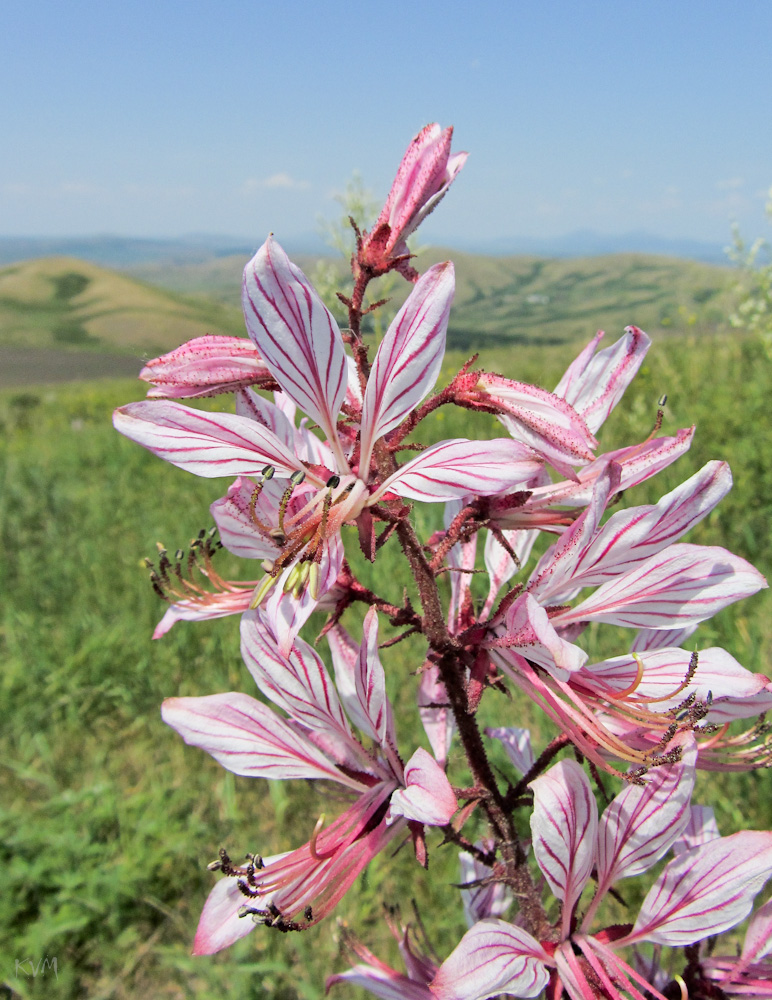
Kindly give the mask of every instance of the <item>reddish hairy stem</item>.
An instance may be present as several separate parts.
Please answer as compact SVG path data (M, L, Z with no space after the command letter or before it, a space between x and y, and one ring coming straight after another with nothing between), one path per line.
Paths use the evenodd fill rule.
M500 849L506 873L505 880L521 898L521 910L526 924L534 933L543 935L548 928L546 914L528 869L525 853L488 759L481 734L467 697L465 671L459 639L449 632L435 577L435 570L427 559L419 540L406 514L397 520L395 529L417 585L423 614L417 627L426 637L434 653L475 784L485 789L490 794L481 801ZM366 348L361 339L362 308L366 287L374 274L360 264L355 270L355 284L349 305L351 340L360 377L365 384L370 371ZM397 431L391 444L397 444L430 410L452 400L452 383L448 388L418 409ZM373 457L379 472L385 479L397 469L394 454L382 440L375 444Z

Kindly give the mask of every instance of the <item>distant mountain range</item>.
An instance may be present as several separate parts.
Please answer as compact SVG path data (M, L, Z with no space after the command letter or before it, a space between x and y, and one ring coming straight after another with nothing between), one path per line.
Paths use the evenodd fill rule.
M0 237L0 266L20 261L53 256L76 257L102 266L118 268L157 263L188 265L203 263L217 258L238 255L247 258L253 254L261 241L250 242L241 238L203 234L194 234L176 239L144 239L109 235L47 238L35 237ZM484 241L453 240L453 247L463 252L497 256L526 255L551 258L585 257L621 253L641 253L662 255L723 265L728 261L721 245L690 240L668 239L641 231L617 235L604 235L587 229L560 237L548 238L510 237ZM290 254L322 255L330 252L318 234L310 233L282 239L282 244Z

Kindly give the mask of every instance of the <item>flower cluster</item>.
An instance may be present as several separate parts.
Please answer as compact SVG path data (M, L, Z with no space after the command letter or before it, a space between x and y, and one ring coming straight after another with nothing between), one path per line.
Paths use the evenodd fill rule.
M395 840L411 839L418 863L427 864L427 826L461 848L463 910L470 928L444 962L423 950L410 927L394 927L408 971L391 970L347 932L356 965L329 980L355 983L384 998L483 1000L501 993L578 1000L685 996L772 996L772 901L757 909L739 956L719 957L701 944L745 919L772 869L772 832L742 831L721 838L709 810L691 803L696 770L748 770L772 761L761 716L772 707L772 684L719 648L698 648L692 637L700 622L767 585L751 564L721 548L681 540L732 488L727 463L712 461L654 504L621 508L621 495L677 460L690 446L694 428L659 436L661 414L651 435L604 454L596 436L634 377L651 343L633 326L605 349L599 333L573 361L553 392L466 364L438 390L455 279L451 262L417 273L405 240L445 194L467 158L451 152L452 130L430 124L411 142L376 225L357 235L348 328L343 332L309 281L270 236L244 270L243 307L249 339L209 336L195 339L143 368L149 399L116 410L115 428L168 462L199 476L232 480L210 509L223 547L261 566L238 581L225 580L214 570L214 532L193 541L188 573L163 550L150 578L169 606L154 635L161 636L178 621L241 614L241 654L262 698L239 692L167 699L162 717L180 735L236 774L274 780L302 779L336 783L350 802L327 826L322 816L303 846L235 865L224 850L210 868L221 873L203 909L193 950L214 953L261 925L300 931L327 917L374 856ZM429 749L399 743L380 650L407 635L422 637L415 699ZM357 578L345 553L352 542L372 561L393 537L419 600L395 605ZM476 717L483 699L502 689L539 707L558 734L536 755L526 731L507 724L482 732ZM366 286L391 270L404 275L413 287L371 359L362 324ZM442 405L498 417L502 435L491 439L454 438L423 448L418 439L422 421ZM634 918L596 929L619 880L645 873L669 854ZM621 655L590 663L582 635L593 622L634 630ZM442 506L444 528L421 539L410 517L415 501ZM329 614L322 633L332 671L301 633L314 610ZM177 401L233 392L236 412L212 411ZM454 740L473 783L459 788L447 771ZM504 747L512 772L502 777L489 761L493 745ZM599 814L602 771L621 789ZM472 578L487 573L487 596L476 600ZM530 811L531 841L522 835L522 810ZM384 618L394 635L378 645ZM355 608L368 609L357 628Z

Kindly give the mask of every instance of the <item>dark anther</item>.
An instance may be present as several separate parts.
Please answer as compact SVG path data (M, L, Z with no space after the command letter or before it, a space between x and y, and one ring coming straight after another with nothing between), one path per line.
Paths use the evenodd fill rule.
M660 408L665 406L667 402L667 394L664 394L659 398L658 403L658 407L661 407Z
M266 465L262 470L261 475L267 480L271 479L275 473L275 468L270 465Z
M338 487L340 483L340 477L334 474L327 480L326 486L329 488L333 488L333 489Z
M304 916L307 921L310 922L313 920L313 913L312 908L310 905L305 908L304 912Z
M293 472L290 478L291 483L296 486L302 484L305 478L306 474L304 470L297 470Z

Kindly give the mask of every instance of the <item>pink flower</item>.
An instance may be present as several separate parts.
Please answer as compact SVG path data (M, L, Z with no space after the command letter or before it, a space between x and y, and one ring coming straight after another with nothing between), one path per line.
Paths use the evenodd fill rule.
M282 927L307 926L322 919L335 906L371 859L408 826L417 833L423 824L445 826L457 809L457 800L443 771L427 752L419 748L404 766L397 752L391 705L385 695L385 680L378 653L378 621L374 608L365 617L363 642L353 657L336 657L337 690L314 648L298 639L286 656L259 610L242 617L242 654L262 694L286 713L286 719L255 699L237 692L201 697L173 698L164 702L162 716L189 744L203 748L232 773L281 780L298 778L332 780L355 796L353 804L326 828L321 818L306 845L264 863L233 867L227 859L218 864L228 877L215 886L204 909L196 937L195 953L216 952L244 935L254 926L253 921L236 918L244 905L257 921ZM371 751L352 734L349 718L354 719L366 737L375 741Z
M450 440L431 447L382 480L370 457L435 385L443 356L449 311L454 289L453 266L449 263L434 266L421 279L387 331L374 360L360 412L349 414L355 424L338 422L349 382L349 366L339 328L311 285L270 237L244 271L244 306L247 328L265 365L291 402L299 407L324 431L325 442L292 424L270 404L246 390L240 394L242 411L236 414L206 412L163 400L132 403L115 411L115 428L171 463L203 477L254 477L258 492L272 476L285 487L269 525L256 515L252 532L279 545L268 577L255 593L259 604L284 573L300 566L293 590L318 592L314 583L325 548L338 538L342 525L364 517L387 494L439 503L473 492L486 496L511 489L533 477L540 465L529 448L508 438L488 441ZM302 497L289 516L286 512L291 500ZM349 410L357 393L349 393Z
M371 270L374 275L384 273L394 267L410 281L418 281L418 273L411 267L406 259L409 253L405 240L435 208L466 161L468 153L450 154L453 127L442 130L438 124L429 124L413 140L404 156L385 204L371 232L363 234L361 248L358 254L358 262Z
M691 628L735 601L767 586L763 577L745 561L719 548L678 543L682 534L708 514L732 485L727 465L714 461L655 504L620 511L601 524L608 500L618 489L620 470L613 462L597 480L589 506L542 556L524 590L493 624L493 636L483 641L499 669L538 703L598 765L605 766L598 749L644 765L683 709L685 728L698 729L703 720L722 723L760 713L772 704L772 691L766 678L752 675L721 650L708 650L696 657L667 645L658 652L642 651L590 666L575 640L591 621L653 631ZM733 751L727 766L753 766L763 748L743 749L735 736L725 744L713 735L706 743L707 756L700 755L700 766L720 766L719 750Z
M659 999L663 995L619 956L619 949L645 940L680 948L733 927L748 915L754 898L772 872L772 834L748 831L711 841L678 855L665 866L644 900L634 925L588 933L600 901L617 881L646 871L668 850L687 825L694 777L695 747L686 742L681 762L654 770L645 785L628 785L612 802L600 818L590 784L579 764L565 759L533 782L534 810L531 820L534 856L549 887L563 906L558 938L540 941L521 927L491 917L475 924L440 968L430 987L438 1000L485 1000L502 992L521 997L536 997L551 981L575 1000L589 1000L598 993L594 983L601 982L604 994L613 1000L647 991ZM593 870L598 882L583 918L576 912Z

